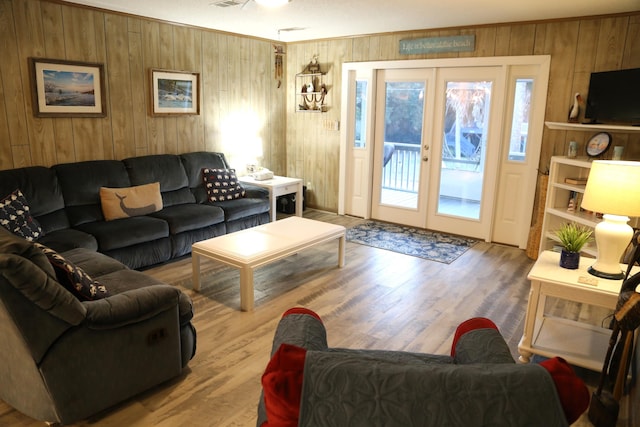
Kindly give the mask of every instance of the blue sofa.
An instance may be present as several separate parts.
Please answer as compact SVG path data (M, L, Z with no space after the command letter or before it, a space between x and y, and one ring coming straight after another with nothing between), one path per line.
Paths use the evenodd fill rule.
M41 226L44 233L37 241L58 251L80 248L95 250L114 258L133 269L149 267L190 253L192 243L220 235L270 222L268 192L261 188L243 184L246 191L245 197L221 202L209 202L202 175L203 168L230 169L229 165L223 153L207 152L193 152L179 155L166 154L135 157L122 160L98 160L54 165L50 168L38 166L0 171L0 199L19 188L29 204L31 214ZM163 206L161 210L145 215L106 221L101 208L100 187L119 188L136 186L159 182Z
M15 235L0 226L0 379L0 399L30 417L51 423L70 424L86 418L155 386L181 375L196 350L196 331L192 324L193 312L192 302L187 294L142 272L130 269L116 260L91 249L78 248L58 253L75 268L79 268L105 291L99 298L80 296L74 281L67 280L38 244Z

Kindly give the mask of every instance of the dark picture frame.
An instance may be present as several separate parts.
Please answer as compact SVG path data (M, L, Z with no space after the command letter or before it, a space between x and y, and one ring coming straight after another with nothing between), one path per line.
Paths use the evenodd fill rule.
M34 115L38 117L106 117L106 109L104 64L32 57L28 59L32 86L32 104Z
M163 69L150 69L151 85L151 114L155 116L170 115L200 115L200 74L195 72L167 70Z

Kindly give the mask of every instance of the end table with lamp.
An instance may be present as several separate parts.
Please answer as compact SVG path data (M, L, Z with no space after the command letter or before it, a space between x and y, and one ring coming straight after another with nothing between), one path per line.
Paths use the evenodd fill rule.
M571 363L593 370L600 370L607 348L611 331L603 325L599 327L584 324L578 321L548 316L545 311L545 303L548 296L615 310L621 290L624 266L620 261L633 236L633 229L627 224L629 216L640 217L640 162L622 161L596 161L592 162L581 207L589 211L604 213L603 220L595 228L597 259L581 257L579 267L576 271L559 267L560 254L552 251L543 251L528 275L531 285L523 335L518 346L521 362L528 362L533 353L548 357L561 356ZM630 272L637 273L639 267L633 267Z
M518 345L519 360L524 363L528 363L533 354L548 357L561 356L571 364L600 372L607 349L611 332L606 325L597 326L577 320L551 315L545 311L547 296L603 308L602 312L615 311L623 279L608 279L595 277L587 272L594 260L586 257L581 257L578 270L559 267L560 253L553 251L543 251L528 274L531 286L528 301L523 334ZM640 268L634 267L632 273L640 272ZM627 267L618 263L620 269Z

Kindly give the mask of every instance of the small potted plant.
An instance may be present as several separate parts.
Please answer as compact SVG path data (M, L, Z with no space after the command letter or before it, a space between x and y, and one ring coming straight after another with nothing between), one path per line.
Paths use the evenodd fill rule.
M584 245L591 241L593 230L590 229L572 222L563 224L555 233L563 247L560 260L560 266L569 269L577 269L579 265L580 253Z

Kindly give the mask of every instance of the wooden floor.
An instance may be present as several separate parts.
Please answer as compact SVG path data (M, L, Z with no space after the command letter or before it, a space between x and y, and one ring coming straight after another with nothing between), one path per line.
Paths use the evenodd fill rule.
M346 267L337 268L337 242L329 242L257 270L255 276L256 297L255 310L249 313L239 311L239 273L235 270L206 261L202 265L203 276L201 293L190 290L191 265L189 257L145 272L180 287L193 298L195 313L194 323L198 334L198 351L182 376L77 425L113 427L134 426L217 426L254 426L256 417L256 406L260 392L260 378L268 360L273 332L281 314L291 306L305 306L319 313L326 325L329 345L356 348L381 348L445 354L449 352L453 333L458 324L470 317L483 316L491 318L498 326L516 357L517 344L522 332L529 284L525 276L533 263L520 249L481 242L449 265L351 243L346 244ZM0 426L38 426L42 425L0 402ZM352 226L363 220L315 211L307 210L304 217ZM591 425L582 421L575 426Z

